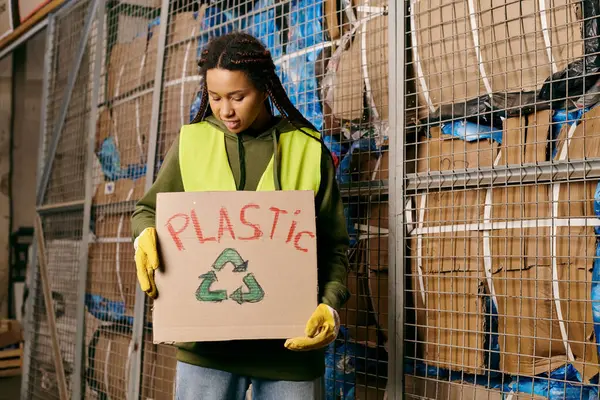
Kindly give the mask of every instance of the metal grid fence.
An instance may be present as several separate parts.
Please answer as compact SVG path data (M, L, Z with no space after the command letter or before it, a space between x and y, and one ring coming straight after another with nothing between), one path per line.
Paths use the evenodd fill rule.
M279 75L294 105L323 133L324 140L333 155L351 237L349 288L353 296L341 312L343 327L339 339L327 349L327 399L383 399L387 381L389 341L395 328L388 328L389 232L388 181L389 177L388 4L383 0L308 1L248 0L213 2L91 0L72 2L50 18L47 31L46 68L38 208L43 218L47 257L55 303L58 334L70 398L76 399L174 398L175 359L174 347L152 344L151 301L138 289L129 220L134 204L150 186L180 126L190 121L198 107L200 79L196 64L199 52L210 38L234 30L244 30L260 38L273 54ZM39 268L33 268L28 283L26 363L22 398L60 398L45 315Z
M406 247L405 368L407 398L466 399L536 398L567 399L598 399L598 275L597 254L598 198L597 98L598 4L585 1L504 1L408 0L402 24L406 33L404 111L404 213L402 217Z

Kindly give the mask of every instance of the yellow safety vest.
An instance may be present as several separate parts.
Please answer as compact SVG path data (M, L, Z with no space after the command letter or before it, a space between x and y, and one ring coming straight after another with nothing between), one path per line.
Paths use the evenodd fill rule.
M179 160L182 179L185 191L236 191L236 185L227 156L224 132L205 121L196 124L184 125L181 130L179 141ZM278 152L279 156L277 160L272 157L258 184L257 191L276 191L274 172L276 164L279 168L279 181L281 190L313 190L316 196L319 189L321 180L321 143L298 130L280 133L278 144ZM320 138L319 133L305 128L306 132Z

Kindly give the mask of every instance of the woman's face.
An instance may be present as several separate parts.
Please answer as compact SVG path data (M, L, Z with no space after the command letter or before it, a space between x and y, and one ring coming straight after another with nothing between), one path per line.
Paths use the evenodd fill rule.
M206 82L210 106L214 116L223 122L230 132L236 134L242 132L251 127L260 129L260 125L264 123L264 114L266 110L264 103L266 98L266 94L258 90L243 71L232 71L224 69L216 68L214 69L209 69L206 74Z

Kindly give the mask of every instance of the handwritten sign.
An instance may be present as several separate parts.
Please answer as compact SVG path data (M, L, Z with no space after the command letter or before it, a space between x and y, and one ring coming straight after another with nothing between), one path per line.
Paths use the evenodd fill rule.
M154 343L191 342L248 339L282 339L303 335L305 325L318 303L317 258L314 195L311 191L279 191L275 192L208 192L158 193L156 224L162 267L155 275L158 293L153 310Z

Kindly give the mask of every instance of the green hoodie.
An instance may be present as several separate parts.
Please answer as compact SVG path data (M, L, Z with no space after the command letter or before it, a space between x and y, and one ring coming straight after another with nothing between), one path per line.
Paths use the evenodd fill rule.
M324 349L314 351L298 352L288 350L283 346L284 340L241 340L237 341L186 343L177 344L177 359L183 362L256 378L279 380L311 380L324 375ZM321 186L315 199L317 235L319 292L324 303L338 310L350 296L346 286L348 238L342 202L336 180L334 167L328 150L323 146L321 166ZM238 190L254 191L273 154L272 128L281 133L296 129L284 119L274 118L273 125L263 133L247 131L237 135L231 134L221 122L211 115L206 120L224 132L228 158ZM179 142L177 138L169 150L152 187L138 203L132 217L132 232L135 238L146 228L155 226L156 194L160 192L184 192L179 163ZM240 176L245 176L244 182L240 182Z

